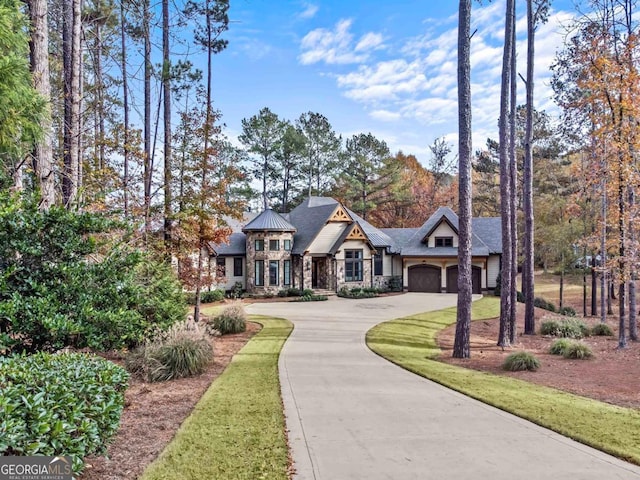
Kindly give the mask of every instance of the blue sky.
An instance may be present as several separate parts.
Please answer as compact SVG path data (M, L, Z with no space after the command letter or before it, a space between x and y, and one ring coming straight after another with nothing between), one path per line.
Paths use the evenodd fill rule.
M295 120L302 112L312 111L324 114L338 133L346 137L362 132L370 132L388 143L391 149L415 154L426 166L429 156L428 145L443 135L454 145L457 140L457 91L456 86L457 0L335 1L231 0L229 47L214 59L214 95L231 139L236 138L241 129L241 119L250 117L266 106L285 119ZM497 138L497 128L504 14L504 1L473 3L472 30L478 29L472 39L472 81L474 149L481 148L488 136ZM571 0L555 0L548 23L539 27L537 45L536 106L553 113L555 109L551 97L549 68L576 11ZM525 75L526 37L526 11L518 11L518 72ZM519 103L524 102L524 85L520 83Z

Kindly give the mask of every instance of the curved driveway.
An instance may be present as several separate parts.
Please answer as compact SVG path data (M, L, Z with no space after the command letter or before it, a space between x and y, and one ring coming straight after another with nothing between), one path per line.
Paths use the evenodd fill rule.
M587 480L640 479L640 469L509 414L474 400L399 368L371 352L364 342L366 330L382 321L454 305L457 296L442 294L408 294L364 300L347 300L335 297L326 302L294 303L267 303L250 305L248 312L283 317L294 322L295 328L280 356L280 377L290 443L298 480L457 479L480 479L505 480L522 479Z

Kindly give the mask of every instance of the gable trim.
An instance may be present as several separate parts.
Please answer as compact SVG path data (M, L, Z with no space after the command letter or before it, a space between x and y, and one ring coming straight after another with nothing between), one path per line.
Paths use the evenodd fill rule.
M433 233L441 224L444 221L453 231L456 235L459 235L458 229L453 225L445 215L443 215L426 234L421 241L423 243L428 243L428 239Z
M338 203L334 211L327 221L327 223L332 222L343 222L352 223L353 220L346 210L342 205L343 204Z

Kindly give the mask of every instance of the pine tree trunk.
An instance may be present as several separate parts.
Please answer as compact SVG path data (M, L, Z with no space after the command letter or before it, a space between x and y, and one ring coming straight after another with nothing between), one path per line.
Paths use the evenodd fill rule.
M510 79L512 56L512 49L511 44L513 36L514 20L514 0L507 0L505 20L505 39L502 70L500 108L499 128L500 158L500 185L502 229L502 252L500 327L498 345L504 347L509 345L512 308L511 299L512 275L513 265L511 221L511 180L508 151L509 141L509 124L508 120L509 112Z
M39 208L44 210L48 209L55 204L55 180L53 166L52 130L51 107L51 96L49 58L49 46L48 7L47 0L28 0L29 12L31 23L31 68L33 76L34 88L42 97L45 101L45 107L42 113L40 123L43 133L40 141L36 144L33 169L35 173L36 184L39 190L40 197Z
M152 73L151 54L150 23L151 12L150 9L150 0L144 0L143 12L144 72L144 127L143 131L144 143L144 165L143 169L144 207L145 231L145 236L149 235L151 231L151 224L150 211L151 203L152 167L151 124L151 77Z
M163 74L162 78L163 92L164 148L164 237L165 249L167 253L170 251L172 238L172 146L171 105L171 67L170 58L169 27L169 0L162 0L163 34Z
M591 279L591 316L597 316L597 285L596 262L596 257L595 254L592 258Z
M626 237L625 206L625 199L624 197L626 185L622 168L622 161L618 166L618 212L619 258L618 262L619 272L619 296L618 300L619 304L619 331L618 348L627 348L626 327L626 278L627 274L626 261L626 245L625 247Z
M522 289L525 299L525 306L524 333L528 335L535 335L534 284L534 222L533 199L533 113L535 38L536 29L533 8L533 0L527 0L527 30L528 34L527 45L526 101L526 109L525 150L523 173L524 238Z
M602 216L601 239L601 263L602 267L601 278L600 304L601 316L601 322L606 323L607 307L608 303L607 302L608 295L607 294L608 289L607 274L607 261L606 238L606 214L607 210L606 179L603 179L602 186Z
M472 152L471 119L470 58L470 34L471 0L459 0L458 50L458 92L459 152L459 229L457 318L453 357L458 358L470 358L470 328L472 295L471 206L471 158Z
M629 269L629 284L628 288L629 294L629 318L628 322L629 326L629 339L632 341L638 341L637 315L636 294L636 270L633 262L630 262ZM629 207L630 212L635 210L635 193L633 187L628 187ZM636 239L635 227L633 221L629 225L629 241L630 245L635 245L637 240Z
M123 208L125 217L129 217L129 124L129 100L126 45L126 18L124 6L124 1L120 1L120 11L121 59L122 79L124 124L123 143Z
M510 205L511 219L510 217L512 239L511 237L512 264L510 292L511 294L511 310L509 322L509 340L512 345L516 343L517 333L516 325L517 301L518 250L517 219L517 175L516 152L516 113L517 93L516 70L516 46L515 17L512 31L511 46L510 98L509 131L510 132L509 145L509 171L511 184L510 199Z
M80 134L79 130L80 122L80 76L81 54L81 0L68 0L63 3L63 52L64 84L64 115L65 119L63 140L64 148L64 173L62 181L63 195L63 203L67 209L77 205L79 172L80 164Z

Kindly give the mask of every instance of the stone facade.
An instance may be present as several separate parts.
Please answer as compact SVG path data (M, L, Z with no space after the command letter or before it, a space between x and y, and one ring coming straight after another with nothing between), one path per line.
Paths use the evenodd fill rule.
M270 294L275 294L282 289L292 287L294 283L294 267L290 250L285 250L285 241L289 241L289 246L293 246L293 232L248 232L246 236L246 279L247 291L251 293ZM270 267L271 262L277 262L277 277L275 282L271 282ZM256 285L256 262L261 262L262 267L261 284ZM285 285L285 261L289 261L290 268L289 273L289 282ZM256 244L262 242L262 250L256 250ZM275 243L277 243L277 249L273 248Z

